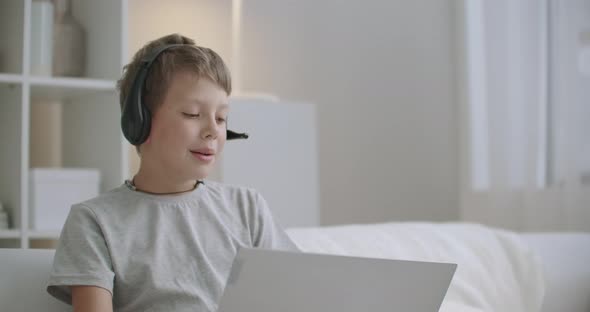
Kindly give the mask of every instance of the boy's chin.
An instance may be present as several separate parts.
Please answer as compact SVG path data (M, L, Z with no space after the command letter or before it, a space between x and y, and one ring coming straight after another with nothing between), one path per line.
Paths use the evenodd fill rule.
M199 180L203 180L207 179L210 175L212 171L212 169L208 168L199 168L199 169L192 172L191 177L193 179Z

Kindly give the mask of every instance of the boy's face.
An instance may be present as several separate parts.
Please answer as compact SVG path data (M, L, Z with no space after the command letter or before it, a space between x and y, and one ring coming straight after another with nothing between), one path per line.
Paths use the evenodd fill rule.
M155 168L168 179L177 180L186 180L203 179L208 176L222 151L226 140L226 121L229 110L228 103L228 96L222 88L208 78L198 79L194 74L187 72L179 72L174 75L163 101L153 115L151 132L149 138L141 147L142 161L149 161L151 166Z

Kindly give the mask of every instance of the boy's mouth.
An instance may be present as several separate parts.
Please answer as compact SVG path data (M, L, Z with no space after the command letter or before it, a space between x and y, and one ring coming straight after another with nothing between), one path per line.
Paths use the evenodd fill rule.
M211 149L200 149L198 150L190 150L191 154L197 158L198 159L205 162L210 162L214 159L215 153L215 151Z

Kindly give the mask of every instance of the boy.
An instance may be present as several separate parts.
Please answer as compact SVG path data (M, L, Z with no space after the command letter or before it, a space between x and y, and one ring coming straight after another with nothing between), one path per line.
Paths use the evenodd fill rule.
M150 42L136 53L131 63L126 66L118 86L123 114L122 125L126 137L136 146L141 159L138 173L123 185L88 201L73 206L61 234L47 291L58 299L72 304L76 311L215 311L238 248L243 246L290 250L298 250L273 218L262 196L252 189L224 185L203 180L208 176L226 141L228 97L231 92L230 74L222 60L214 51L198 46L189 38L174 34ZM147 129L133 119L128 115L131 108L145 108L140 117L147 121ZM134 89L142 93L139 102L130 101ZM142 73L146 75L143 84L137 82Z

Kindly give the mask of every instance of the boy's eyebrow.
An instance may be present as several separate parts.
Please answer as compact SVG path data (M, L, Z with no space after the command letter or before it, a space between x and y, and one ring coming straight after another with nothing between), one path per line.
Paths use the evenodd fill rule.
M226 103L221 103L223 104L219 104L218 107L219 110L225 110L229 109L229 105ZM200 106L202 105L206 106L207 104L197 99L194 99L190 101L190 102L194 103Z

